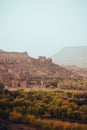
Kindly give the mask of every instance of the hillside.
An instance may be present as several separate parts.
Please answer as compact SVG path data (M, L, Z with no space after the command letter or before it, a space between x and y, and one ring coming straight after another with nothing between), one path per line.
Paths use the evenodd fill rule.
M81 67L87 67L87 46L81 46L79 47L66 47L64 48L56 54L52 56L53 62L60 65L75 65Z
M44 76L51 77L49 76L54 77L52 76L57 77L71 77L75 75L73 74L69 71L62 67L53 63L52 64L52 59L50 58L43 57L41 56L37 59L30 57L27 52L20 53L16 52L6 52L1 50L0 53L0 81L6 83L8 86L8 84L12 86L16 86L16 84L21 84L18 82L22 81L22 85L25 86L27 80L31 77L42 77Z
M74 73L83 77L87 79L87 66L86 68L84 67L79 67L74 65L72 66L67 65L69 66L62 66L65 68L73 73Z

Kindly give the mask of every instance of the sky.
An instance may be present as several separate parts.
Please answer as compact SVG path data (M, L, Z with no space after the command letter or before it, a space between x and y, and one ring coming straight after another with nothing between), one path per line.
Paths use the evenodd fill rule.
M21 52L26 51L28 52L29 56L35 57L42 56L47 56L47 57L51 56L56 53L63 48L67 46L87 46L87 0L0 0L0 49L7 51L17 51Z

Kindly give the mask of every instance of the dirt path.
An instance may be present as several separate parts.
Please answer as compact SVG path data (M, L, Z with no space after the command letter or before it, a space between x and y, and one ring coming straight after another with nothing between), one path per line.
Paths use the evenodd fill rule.
M5 123L7 124L2 124L4 125L0 124L0 130L37 130L37 129L27 124L23 124L9 123Z
M37 130L37 129L33 127L26 124L9 124L8 126L9 130Z

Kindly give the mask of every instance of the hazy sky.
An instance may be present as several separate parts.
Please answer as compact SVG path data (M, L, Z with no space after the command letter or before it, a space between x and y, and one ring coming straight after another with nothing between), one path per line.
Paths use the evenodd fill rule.
M0 0L0 49L3 49L7 51L28 51L29 55L35 57L36 57L40 55L50 56L54 54L60 50L62 48L66 46L83 46L83 45L87 46L87 0Z

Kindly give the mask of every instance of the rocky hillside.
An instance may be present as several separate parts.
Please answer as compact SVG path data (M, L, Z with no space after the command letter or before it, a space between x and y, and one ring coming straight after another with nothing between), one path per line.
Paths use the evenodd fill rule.
M53 62L60 65L75 65L81 67L87 67L87 46L81 46L79 47L66 47L64 48L56 54L52 56Z
M72 66L62 66L65 68L73 73L74 73L81 76L85 79L87 79L87 68L83 67L85 68L81 67L79 67L74 65Z
M53 63L52 64L52 59L50 58L43 57L41 56L37 59L33 58L29 56L28 56L27 52L20 53L16 52L6 52L1 50L0 53L0 81L2 81L6 83L9 83L7 82L12 81L12 85L14 83L13 79L17 80L19 79L23 80L27 80L27 78L31 77L35 77L39 76L40 77L45 76L49 76L66 77L71 77L75 75L73 74L69 71L68 70Z

